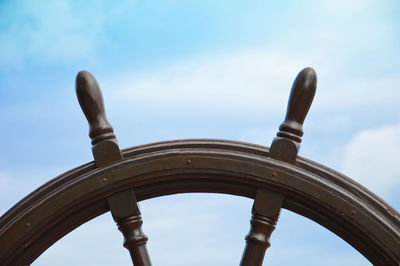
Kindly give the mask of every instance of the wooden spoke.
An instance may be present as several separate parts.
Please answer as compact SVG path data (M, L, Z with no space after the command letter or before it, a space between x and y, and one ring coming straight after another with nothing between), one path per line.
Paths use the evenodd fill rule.
M89 135L92 140L92 151L95 161L96 167L101 167L123 159L119 146L111 125L107 120L102 96L99 85L91 73L87 71L80 71L77 76L75 84L77 96L81 107L89 123ZM133 189L113 194L113 195L107 198L107 203L111 211L113 217L124 237L124 247L129 250L133 264L137 266L150 266L151 264L147 250L146 245L148 239L142 231L141 227L143 222Z
M400 265L400 214L380 198L351 179L315 162L298 156L303 131L302 126L314 96L317 82L315 71L311 68L305 68L298 75L293 85L285 118L270 148L247 143L218 140L180 140L154 143L125 149L121 152L111 124L107 121L99 85L94 77L87 71L81 71L76 78L76 91L80 105L88 121L94 161L71 170L49 181L23 199L0 218L0 265L29 265L59 239L89 220L110 211L124 237L124 246L129 250L134 266L151 266L146 247L147 239L142 230L142 219L137 201L179 193L201 192L226 194L254 198L250 230L246 238L246 245L240 265L245 266L261 266L266 250L270 245L270 237L275 227L282 207L312 220L334 233L354 247L375 266Z
M280 126L276 137L273 141L268 154L271 158L289 163L295 163L303 134L302 126L313 100L316 91L317 81L317 77L315 71L311 68L305 68L297 76L293 84L288 103L287 112L284 122ZM266 250L270 245L270 236L275 228L283 202L283 195L259 188L253 205L250 231L246 237L246 247L242 257L241 266L247 266L262 265Z
M278 193L259 188L257 191L252 210L252 215L250 223L251 225L250 230L246 238L246 245L240 265L243 266L253 266L262 265L262 264L266 250L270 245L270 237L274 229L279 216L283 201L283 195Z
M142 220L140 211L133 190L128 190L110 196L107 200L109 206L113 217L118 226L118 228L124 236L124 247L128 249L134 266L150 266L151 264L150 258L147 251L146 244L148 239L142 230Z

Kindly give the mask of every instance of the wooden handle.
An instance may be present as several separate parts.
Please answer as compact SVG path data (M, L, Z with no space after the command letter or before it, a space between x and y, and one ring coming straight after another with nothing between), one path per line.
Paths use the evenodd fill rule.
M82 110L86 117L89 124L89 135L92 140L92 145L93 145L103 140L115 138L112 127L106 118L105 112L104 105L100 88L96 80L90 72L83 70L78 73L75 84L77 97Z
M288 104L286 116L284 121L280 126L276 137L271 145L270 152L270 157L276 159L292 163L294 163L299 150L301 141L302 141L303 131L302 127L306 116L312 103L316 91L317 81L317 77L313 68L305 68L299 73L294 82L291 91Z
M314 69L310 68L305 68L299 73L294 82L291 91L288 104L285 120L281 125L279 129L280 130L277 135L281 137L287 137L292 139L298 142L301 142L301 137L303 134L302 126L304 122L306 116L312 103L316 91L317 83L317 77Z

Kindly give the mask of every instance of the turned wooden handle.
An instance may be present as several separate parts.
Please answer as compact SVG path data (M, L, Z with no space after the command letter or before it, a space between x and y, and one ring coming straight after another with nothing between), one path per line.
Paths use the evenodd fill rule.
M313 100L316 91L317 81L317 77L315 71L311 68L305 68L299 73L294 82L291 91L288 104L286 116L284 122L280 125L279 130L271 145L269 156L272 158L291 163L295 162L300 146L302 140L303 132L302 126Z
M301 143L301 137L303 134L302 126L304 122L306 116L312 103L316 91L317 83L317 77L314 69L310 68L305 68L299 73L294 82L291 91L288 104L285 120L281 125L278 132L277 136L282 137L286 137L294 140Z
M89 135L92 140L93 145L105 139L115 138L112 127L106 118L105 112L104 105L100 88L96 80L90 72L83 70L78 73L76 79L75 88L76 86L76 92L80 106L86 117L89 124Z

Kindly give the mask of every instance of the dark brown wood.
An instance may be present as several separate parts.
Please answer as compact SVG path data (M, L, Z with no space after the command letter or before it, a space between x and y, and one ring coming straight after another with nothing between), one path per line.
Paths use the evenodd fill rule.
M291 91L287 108L286 116L284 121L280 126L276 137L271 145L270 152L271 159L272 158L291 163L294 163L300 147L301 139L303 132L302 126L313 100L316 91L317 83L317 77L315 71L311 68L305 68L299 73L294 82Z
M246 245L240 265L243 266L261 266L263 261L266 250L270 245L270 237L275 228L283 202L284 197L282 194L259 188L257 191L252 210L252 215L250 223L251 225L250 230L246 238Z
M147 240L141 229L142 221L137 201L176 193L199 192L223 193L255 198L252 213L251 227L241 265L260 265L282 207L309 218L335 233L354 247L375 265L400 265L400 214L381 199L354 181L326 167L297 156L303 132L302 125L312 101L316 86L316 75L312 69L308 68L300 72L293 85L286 117L270 149L262 146L239 142L216 140L182 140L156 143L131 148L121 152L112 129L106 118L99 86L93 76L85 70L77 75L76 86L79 101L89 123L95 161L72 170L51 180L33 192L0 217L0 265L28 265L56 241L82 224L109 210L124 236L124 245L129 249L134 265L151 265L145 245Z
M135 266L150 266L151 264L150 258L146 246L148 238L142 231L142 220L140 211L135 196L134 191L131 189L129 190L117 193L109 197L107 201L113 217L118 226L118 228L124 236L124 247L128 249L130 253L132 261Z
M216 140L180 140L144 145L122 151L124 159L102 168L95 168L93 163L79 167L50 181L23 200L0 218L0 265L25 265L31 262L56 241L81 224L109 210L106 203L108 197L118 192L133 188L138 201L176 193L201 192L224 193L252 198L256 197L256 189L261 188L285 195L283 208L293 211L314 221L325 227L353 246L375 265L398 265L400 261L400 214L381 199L352 180L326 167L299 157L294 165L269 158L269 149L262 146L239 142ZM28 221L32 225L28 228L24 227ZM97 203L100 209L91 209ZM104 178L108 178L109 182L103 183Z
M92 140L92 151L97 167L100 167L122 159L122 155L111 125L107 120L102 96L99 85L96 80L90 72L83 70L78 73L75 84L77 97L81 107L89 123L89 135Z
M102 96L99 85L93 75L87 71L80 71L77 76L75 86L79 103L89 123L89 135L92 140L92 150L96 166L101 167L122 160L123 157L111 124L107 121ZM147 238L142 231L141 227L143 222L133 189L125 191L109 196L107 202L113 217L124 237L124 247L129 250L133 264L137 266L150 266L151 262L146 248ZM109 177L104 177L102 181L106 183L110 182Z

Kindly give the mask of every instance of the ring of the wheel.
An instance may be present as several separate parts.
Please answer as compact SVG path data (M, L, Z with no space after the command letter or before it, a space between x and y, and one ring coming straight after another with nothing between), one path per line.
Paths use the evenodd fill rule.
M268 148L261 146L239 142L216 140L181 140L150 144L123 150L124 160L97 169L93 162L76 168L53 179L36 190L18 203L3 216L0 221L0 265L23 265L34 261L38 256L59 239L82 224L109 210L106 201L107 197L118 191L133 188L138 201L160 196L188 192L202 192L223 193L254 198L258 186L284 194L285 199L283 207L315 221L333 232L353 246L375 265L400 265L400 214L378 197L354 181L334 171L309 160L298 157L295 164L290 164L268 158Z

